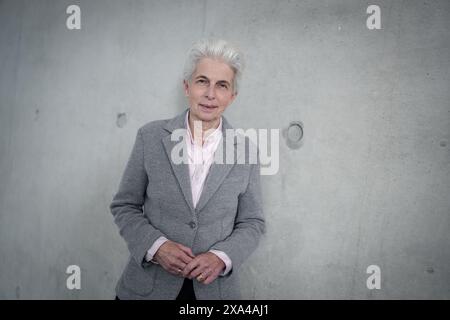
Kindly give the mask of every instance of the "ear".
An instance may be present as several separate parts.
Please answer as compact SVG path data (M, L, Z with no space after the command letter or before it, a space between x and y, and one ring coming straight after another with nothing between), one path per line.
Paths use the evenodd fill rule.
M187 81L185 80L183 80L183 84L185 93L185 96L188 97L189 95L189 85Z
M236 93L235 93L232 95L230 104L234 101L238 93L237 91Z

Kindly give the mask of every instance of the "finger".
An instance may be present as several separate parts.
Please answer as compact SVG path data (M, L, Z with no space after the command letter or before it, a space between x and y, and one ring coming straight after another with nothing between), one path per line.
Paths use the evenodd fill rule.
M189 275L192 279L196 278L201 275L204 281L206 275L204 274L205 272L205 268L203 268L200 266L196 267L198 268L193 269Z
M205 284L208 284L212 282L219 277L219 275L221 271L218 269L212 269L210 274L209 275L205 280Z
M183 263L183 261L181 261L176 255L170 258L170 262L169 264L171 269L176 270L180 268L180 267Z
M177 273L181 274L186 266L186 264L181 262L175 267L175 269L177 272Z
M198 282L203 282L205 280L205 276L201 273L196 277L195 277Z
M183 277L183 269L179 268L178 267L175 271L174 269L174 274L178 276Z
M172 272L178 275L180 275L182 274L184 269L186 265L187 264L185 264L181 262L177 262L179 263L175 263L170 266L171 271L174 271Z
M213 282L217 277L217 275L213 273L214 274L209 275L202 283L206 285L207 285Z
M202 275L203 281L211 275L211 270L207 268L204 268L202 272L200 274Z
M185 253L192 258L195 258L195 256L190 248L185 246L181 244L179 244L179 248Z
M192 259L189 257L182 251L177 248L176 248L175 252L169 257L168 256L168 261L171 267L175 269L181 268L183 269L187 263L189 263Z
M197 267L198 265L198 261L194 259L194 260L187 264L183 270L183 276L186 277L190 276L191 271ZM190 278L191 280L191 277Z
M186 264L190 263L193 259L192 257L187 254L183 251L180 250L179 253L179 260L185 264Z
M171 272L172 274L178 277L182 277L182 274L175 270L176 271Z

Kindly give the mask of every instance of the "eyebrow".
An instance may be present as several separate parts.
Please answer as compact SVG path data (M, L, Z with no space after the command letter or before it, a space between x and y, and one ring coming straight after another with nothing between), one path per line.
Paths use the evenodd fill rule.
M230 87L231 85L228 81L224 80L220 80L216 82L219 83L225 83L229 85ZM209 80L206 76L202 75L200 75L196 77L195 80L199 79L200 78L204 78L208 80L209 82Z

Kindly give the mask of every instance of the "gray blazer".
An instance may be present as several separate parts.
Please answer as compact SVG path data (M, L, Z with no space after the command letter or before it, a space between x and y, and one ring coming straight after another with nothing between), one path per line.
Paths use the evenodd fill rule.
M178 128L185 128L186 109L183 113L171 119L152 121L139 128L131 154L120 182L119 188L110 205L110 210L121 235L124 239L130 252L129 260L116 286L116 295L121 299L176 299L185 278L170 274L159 265L146 261L145 256L147 251L158 238L162 236L191 248L195 255L214 249L224 251L232 260L232 270L225 276L220 276L208 286L194 280L194 289L197 299L241 299L238 277L240 266L257 246L261 235L265 232L265 221L263 215L261 196L259 154L257 164L250 164L247 151L245 155L245 163L224 164L212 163L201 195L195 210L192 199L188 163L174 164L170 156L173 148L180 141L171 141L171 132ZM226 151L225 130L233 128L222 115L223 146ZM245 139L234 139L234 151L242 143ZM244 150L249 151L247 142Z

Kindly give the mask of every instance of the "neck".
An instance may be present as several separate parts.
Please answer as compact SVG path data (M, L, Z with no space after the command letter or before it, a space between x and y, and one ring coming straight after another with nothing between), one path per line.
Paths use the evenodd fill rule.
M220 123L220 119L221 118L210 121L203 121L194 117L192 117L191 112L189 112L188 119L190 130L193 136L194 140L196 139L194 127L194 121L201 121L202 131L202 138L201 136L202 142L203 142L206 137L215 129L217 129ZM209 130L212 129L211 132L207 133L208 129Z

